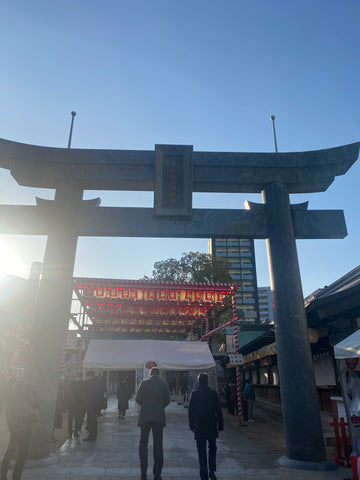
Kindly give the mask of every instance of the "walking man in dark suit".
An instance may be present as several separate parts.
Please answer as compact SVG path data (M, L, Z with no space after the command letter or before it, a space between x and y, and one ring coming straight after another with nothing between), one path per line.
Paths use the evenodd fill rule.
M148 442L150 431L152 429L153 441L154 464L153 468L154 480L161 480L161 474L163 466L163 429L166 425L165 414L165 407L169 404L170 400L168 385L160 377L160 373L158 368L154 367L150 369L150 378L142 381L136 395L135 400L141 407L138 424L141 429L141 434L139 446L139 452L141 472L141 480L147 479L148 455Z
M84 383L84 400L86 409L87 419L87 427L89 434L87 438L83 439L83 441L95 441L97 437L97 416L99 404L99 393L98 382L95 376L95 372L91 370L86 373L86 380Z
M198 453L200 469L200 476L201 480L216 480L216 439L218 436L218 431L223 431L223 417L218 398L217 393L208 386L208 374L204 372L198 375L198 381L199 385L197 389L193 391L190 397L188 412L190 429L194 434L196 442ZM206 449L208 441L208 460Z

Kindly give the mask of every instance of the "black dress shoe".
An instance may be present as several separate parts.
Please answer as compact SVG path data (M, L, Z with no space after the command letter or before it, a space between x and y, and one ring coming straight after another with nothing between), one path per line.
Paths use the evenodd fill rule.
M214 472L210 472L209 476L210 480L217 480L217 478Z

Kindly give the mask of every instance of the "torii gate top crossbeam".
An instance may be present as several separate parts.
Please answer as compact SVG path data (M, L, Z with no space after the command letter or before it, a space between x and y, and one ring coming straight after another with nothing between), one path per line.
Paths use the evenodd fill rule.
M193 192L260 193L266 184L276 181L287 184L289 193L307 193L325 191L333 181L335 176L344 174L358 158L360 142L324 150L289 153L242 153L220 152L193 152ZM75 149L55 148L30 145L0 139L0 168L9 169L17 182L21 185L39 188L57 188L60 181L72 179L78 182L83 190L122 190L153 191L155 184L155 151Z

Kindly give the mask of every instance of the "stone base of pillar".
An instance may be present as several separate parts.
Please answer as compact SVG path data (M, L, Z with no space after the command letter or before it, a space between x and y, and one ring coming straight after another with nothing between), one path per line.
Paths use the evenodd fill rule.
M331 460L327 460L319 462L310 462L304 461L294 460L286 456L283 456L278 459L278 464L285 467L290 468L302 470L323 471L335 470L339 467L335 462Z

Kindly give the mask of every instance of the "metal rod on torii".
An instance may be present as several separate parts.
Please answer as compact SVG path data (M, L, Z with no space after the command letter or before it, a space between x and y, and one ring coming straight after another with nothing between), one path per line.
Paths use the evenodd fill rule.
M70 130L68 144L67 148L69 149L71 148L72 134L73 130L74 118L76 116L76 112L74 111L72 111L71 114L72 116Z
M277 140L276 136L275 123L275 117L276 119L275 115L273 115L269 118L272 120L273 132L274 139L275 153L278 153Z

